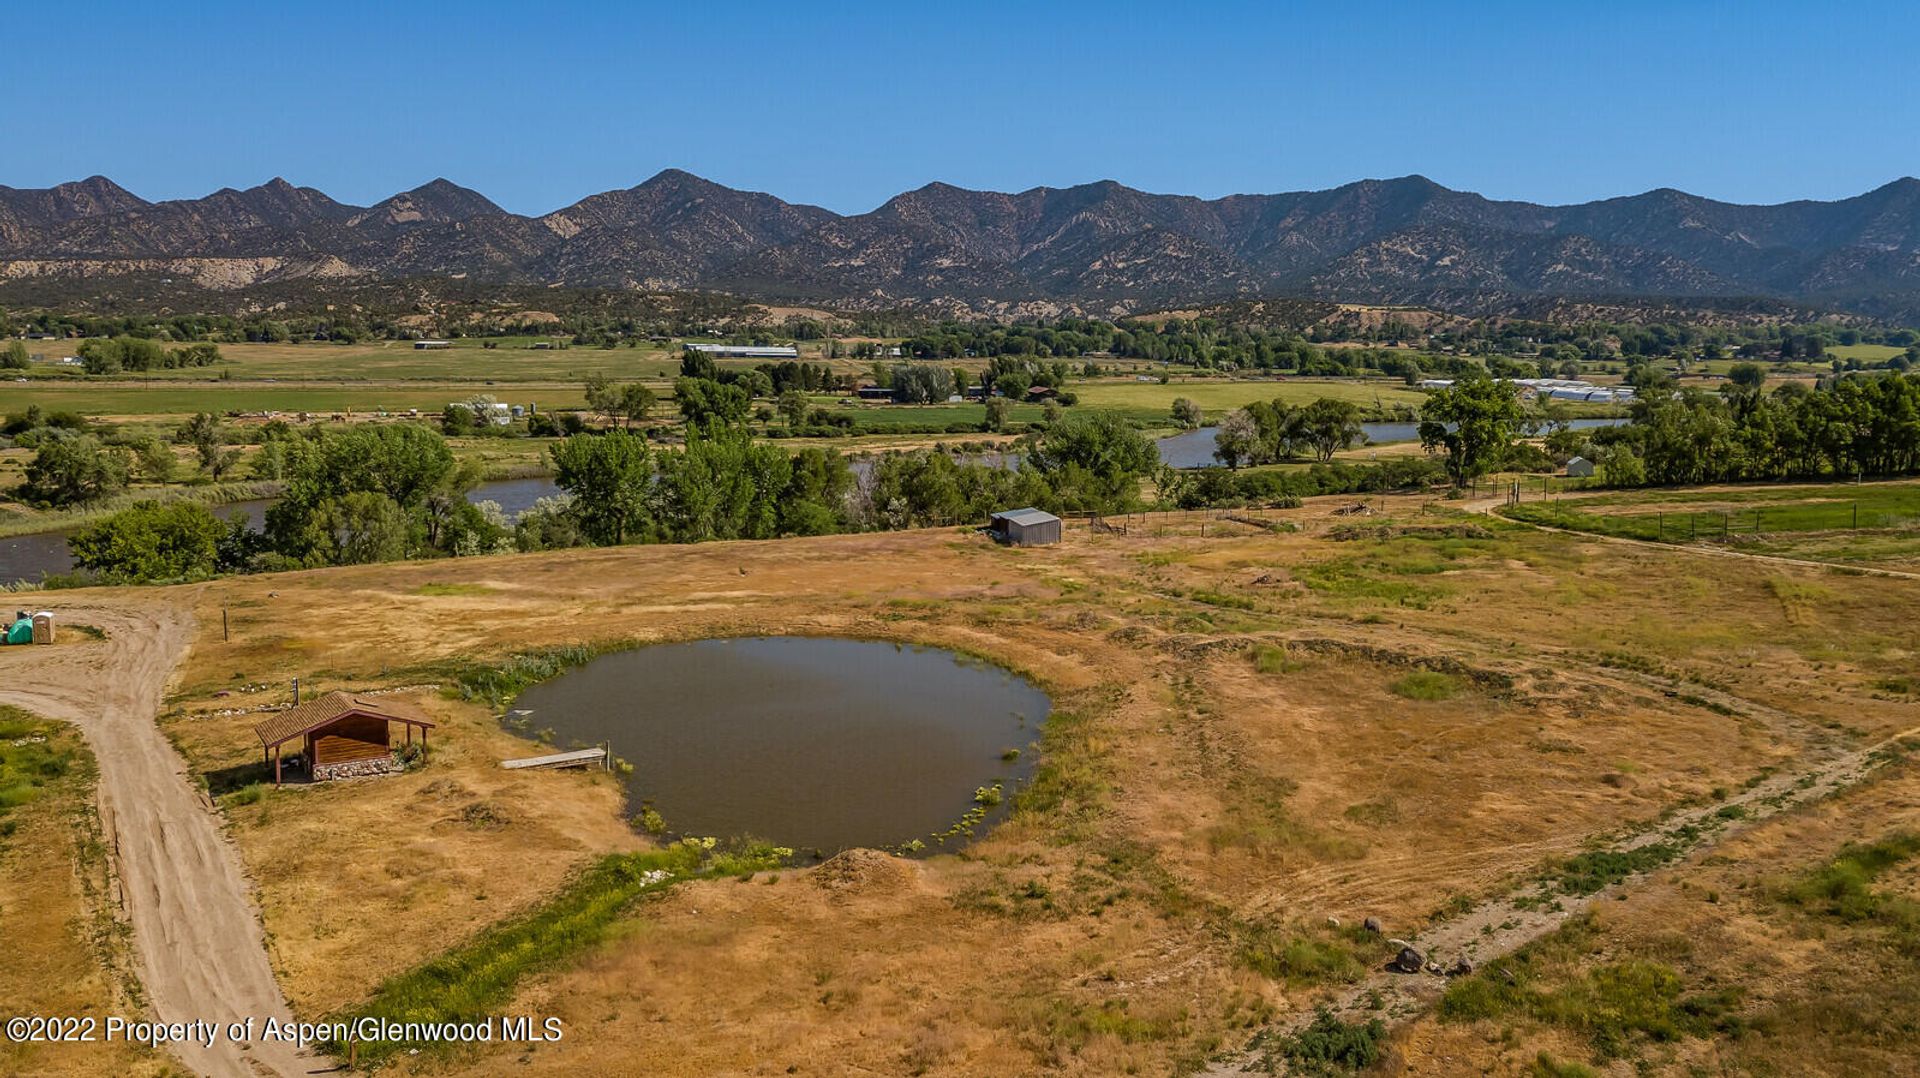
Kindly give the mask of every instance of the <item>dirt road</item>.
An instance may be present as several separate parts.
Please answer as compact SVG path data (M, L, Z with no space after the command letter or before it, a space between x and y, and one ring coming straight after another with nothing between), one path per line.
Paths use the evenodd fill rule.
M1424 973L1407 974L1382 969L1343 989L1327 1006L1344 1021L1361 1022L1378 1017L1391 1025L1414 1019L1436 1003L1449 982L1439 971L1460 958L1478 966L1510 953L1559 929L1566 921L1651 875L1640 871L1583 899L1563 896L1549 904L1528 901L1529 892L1499 896L1404 941L1432 963ZM1774 775L1722 801L1674 814L1658 826L1613 844L1610 849L1625 851L1663 842L1677 851L1675 866L1651 871L1684 871L1685 861L1717 845L1730 830L1722 813L1731 806L1741 810L1739 831L1820 797L1830 796L1861 782L1886 761L1885 750L1920 734L1917 726L1863 748L1825 756L1811 766ZM1307 1026L1318 1011L1296 1012L1258 1033L1247 1046L1215 1058L1202 1073L1205 1078L1231 1078L1251 1072L1268 1073L1264 1047ZM1284 1060L1279 1060L1277 1073L1288 1073Z
M185 765L154 722L170 675L186 648L192 625L189 596L179 593L141 603L55 607L64 623L94 625L108 633L106 641L83 641L70 630L57 646L0 648L0 702L71 723L84 733L99 764L98 802L126 913L131 921L140 975L154 1019L169 1021L287 1018L290 1014L271 970L237 856L221 834L214 814L188 776ZM222 1035L210 1049L195 1045L174 1045L177 1057L195 1073L236 1078L266 1074L299 1075L326 1067L279 1042L231 1043Z

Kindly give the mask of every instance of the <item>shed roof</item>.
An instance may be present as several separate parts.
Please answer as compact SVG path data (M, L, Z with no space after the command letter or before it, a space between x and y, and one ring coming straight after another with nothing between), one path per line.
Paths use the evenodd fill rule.
M999 512L991 514L991 519L1003 521L1022 526L1027 526L1060 521L1058 517L1053 514L1031 507Z
M395 700L374 698L337 691L325 694L272 715L254 726L263 745L270 748L349 715L366 715L426 728L436 725L414 707Z

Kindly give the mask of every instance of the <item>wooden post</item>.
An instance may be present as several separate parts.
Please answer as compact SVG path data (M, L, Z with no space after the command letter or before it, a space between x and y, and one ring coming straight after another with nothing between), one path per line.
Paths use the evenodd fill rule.
M223 605L222 610L222 618L223 642L230 640L229 629L228 612L227 607Z
M276 788L282 784L282 757L280 747L276 745L274 751L274 776Z

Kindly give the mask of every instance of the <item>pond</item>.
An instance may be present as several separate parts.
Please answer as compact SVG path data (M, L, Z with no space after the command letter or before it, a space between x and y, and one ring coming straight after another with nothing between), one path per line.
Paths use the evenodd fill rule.
M849 639L757 636L659 645L610 654L524 692L509 711L508 721L551 733L561 748L608 743L633 769L624 775L630 816L652 808L676 836L752 837L824 856L851 847L902 847L918 839L930 850L955 849L969 837L950 830L972 811L982 814L973 827L976 837L1004 817L1016 789L1031 778L1039 730L1051 707L1046 694L1004 669L944 650Z

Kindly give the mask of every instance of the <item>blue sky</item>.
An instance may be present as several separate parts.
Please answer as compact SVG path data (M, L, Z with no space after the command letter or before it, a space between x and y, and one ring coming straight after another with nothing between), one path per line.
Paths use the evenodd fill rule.
M727 184L856 213L931 180L1009 191L1111 178L1144 189L1206 196L1330 187L1356 179L1416 174L1494 197L1565 203L1671 186L1734 202L1846 197L1920 170L1920 5L1741 3L1059 3L792 3L289 3L15 4L7 19L8 63L0 72L0 184L40 187L101 172L148 198L190 197L281 176L363 204L443 175L521 213L541 213L677 166Z

